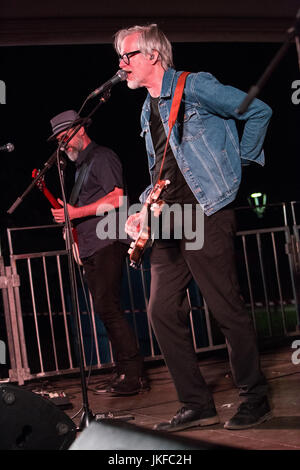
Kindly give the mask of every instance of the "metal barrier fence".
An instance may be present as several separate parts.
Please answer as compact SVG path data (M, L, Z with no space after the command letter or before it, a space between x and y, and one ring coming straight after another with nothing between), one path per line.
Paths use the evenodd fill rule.
M9 366L7 374L2 380L17 382L22 385L25 380L79 371L74 318L70 292L66 251L61 236L61 227L53 225L7 229L10 254L10 266L6 266L0 257L0 268L3 311L1 332L5 325L7 352ZM297 250L299 239L299 227L293 224L294 233L291 234L286 215L286 208L284 204L279 206L283 217L283 226L238 231L236 239L237 264L242 293L253 319L258 336L265 337L293 335L299 330L299 254ZM162 359L161 353L147 316L150 279L149 261L147 255L140 270L135 270L126 262L122 284L122 308L134 330L139 347L146 361ZM80 310L80 335L83 346L85 368L98 369L112 367L114 363L113 352L103 324L94 312L91 298L78 269L77 282ZM187 291L190 308L190 321L192 338L196 352L209 351L225 347L224 339L196 285L193 281ZM49 239L56 249L44 250L44 245L49 248ZM36 250L28 250L26 245L34 246Z

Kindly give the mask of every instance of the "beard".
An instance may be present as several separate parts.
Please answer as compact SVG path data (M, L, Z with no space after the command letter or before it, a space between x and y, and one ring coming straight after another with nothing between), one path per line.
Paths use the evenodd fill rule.
M136 89L141 87L140 86L138 82L136 81L131 81L129 82L128 80L127 84L128 88L132 89Z
M140 81L137 79L131 78L133 79L127 79L127 84L128 88L133 89L137 89L141 87Z
M73 162L74 162L77 160L79 153L83 150L84 144L83 140L78 136L77 139L75 135L74 139L72 139L69 145L67 145L65 152L70 160Z
M75 162L77 159L79 154L79 150L73 148L73 149L66 150L65 152L70 160L73 162Z

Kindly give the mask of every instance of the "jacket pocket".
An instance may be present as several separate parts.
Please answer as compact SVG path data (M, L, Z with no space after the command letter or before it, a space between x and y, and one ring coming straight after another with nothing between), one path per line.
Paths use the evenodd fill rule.
M191 109L186 109L182 118L178 125L178 129L179 135L181 141L190 141L197 140L203 133L205 129L202 119L199 114L196 108L189 108Z

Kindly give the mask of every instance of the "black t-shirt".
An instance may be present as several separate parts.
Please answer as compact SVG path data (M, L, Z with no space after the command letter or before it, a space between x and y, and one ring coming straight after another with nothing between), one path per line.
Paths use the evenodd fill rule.
M196 204L197 201L181 172L170 146L169 144L168 147L162 172L161 179L166 179L170 180L170 185L165 188L161 196L164 201L169 204L177 203L184 204ZM151 116L150 129L155 152L156 161L154 169L153 185L157 182L161 165L167 138L165 132L158 109L159 98L151 98Z
M82 164L86 162L88 166L86 175L80 190L78 199L75 205L81 207L92 203L103 197L114 190L115 187L124 188L122 167L119 158L111 149L98 145L92 141L79 155L75 163L76 167L76 174L77 176ZM111 227L108 238L103 238L103 233L108 231L108 226L102 222L105 216L93 216L73 220L77 233L80 257L85 258L90 256L102 248L121 238L121 241L129 241L119 222L119 211L118 209L111 215L111 219L115 226Z

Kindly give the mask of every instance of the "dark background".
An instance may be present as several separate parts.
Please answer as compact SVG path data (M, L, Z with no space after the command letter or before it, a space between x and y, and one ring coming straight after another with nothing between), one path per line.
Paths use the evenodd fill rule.
M42 46L17 46L0 48L0 79L6 82L6 104L0 107L0 146L11 141L15 146L15 151L11 153L1 152L1 173L0 177L1 199L1 239L3 251L7 253L6 238L6 228L52 223L50 205L35 187L11 216L7 214L7 210L29 185L33 168L42 168L56 147L46 141L51 132L49 120L56 114L67 109L78 110L89 93L114 75L118 69L118 59L111 44L92 45ZM251 191L267 192L268 203L296 200L300 200L299 169L300 145L299 140L300 106L292 103L292 82L300 78L296 49L294 43L258 96L273 108L273 115L265 143L266 164L264 168L254 165L246 169L237 202L238 205L247 205L247 197ZM111 99L96 112L88 134L97 142L110 147L116 151L123 163L132 202L136 202L140 193L149 182L144 143L140 135L139 117L146 90L129 90L124 82L112 88ZM212 72L222 83L235 86L247 92L258 80L281 46L281 43L185 43L173 43L175 67L179 70ZM46 173L46 185L57 197L61 196L56 166ZM68 163L66 185L68 194L72 184L73 172L72 165ZM83 111L83 116L98 102L95 97Z

